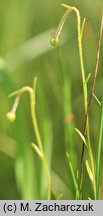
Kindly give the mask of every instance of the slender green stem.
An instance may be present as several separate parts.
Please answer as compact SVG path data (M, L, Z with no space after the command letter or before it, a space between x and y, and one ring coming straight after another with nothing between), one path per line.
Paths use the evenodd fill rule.
M31 101L30 99L31 103L30 105L31 109L31 112L32 118L34 129L34 131L36 135L38 145L43 155L43 161L45 169L47 174L48 180L48 200L50 200L51 196L51 179L49 170L46 159L42 143L39 131L37 122L36 118L35 109L34 92L32 90L30 95Z
M102 99L101 108L100 123L99 134L98 145L97 149L97 153L96 168L96 199L99 200L100 198L100 163L101 149L102 140L103 130L103 101Z
M94 195L94 199L96 199L96 185L95 172L95 168L93 154L92 149L90 144L89 146L89 153L91 164L91 168L93 175L93 189Z
M57 45L57 44L59 40L60 35L65 22L67 18L71 11L74 11L76 13L77 17L77 23L78 39L79 52L80 60L81 71L82 79L83 86L84 98L84 103L85 111L86 113L87 105L87 88L85 76L84 65L83 60L82 45L82 40L84 25L85 22L83 20L82 28L81 25L80 14L78 9L74 7L69 6L65 4L62 4L63 7L67 8L67 10L63 16L58 27L56 32L54 36L51 40L51 44L53 45Z
M100 54L101 42L102 38L103 26L103 13L102 15L101 24L99 38L98 43L98 47L96 59L96 64L95 68L93 81L90 94L87 106L87 110L85 116L84 132L85 137L87 132L87 135L89 135L88 131L89 127L88 122L88 116L90 109L90 107L93 95L96 82L97 75L98 71L99 60ZM94 193L94 197L96 200L96 185L95 172L95 168L93 156L92 150L90 142L88 144L89 149L89 153L91 161L92 171L94 179L93 183ZM84 149L84 144L83 142L82 155L82 159L83 161ZM89 142L89 139L88 140Z
M90 140L89 125L88 112L89 114L89 105L90 105L88 101L87 90L87 84L85 76L84 63L83 59L82 44L83 31L84 29L85 20L84 18L83 22L81 26L81 20L79 10L77 8L69 6L65 4L63 4L61 5L68 9L62 18L59 25L56 33L54 37L53 39L52 37L51 44L53 45L57 45L61 32L61 31L66 20L70 12L73 11L76 13L77 18L77 22L78 40L79 53L80 61L81 72L83 88L84 100L85 119L84 130L84 135L85 139L87 135L87 140L89 152L89 155L91 163L91 168L93 175L93 184L94 198L96 198L96 185L95 172L95 168L93 156ZM84 143L83 141L82 152L81 158L80 171L80 199L82 199L82 195L83 177L83 166L84 152L85 148ZM89 100L91 103L91 96ZM97 61L97 65L98 65L98 59ZM95 67L97 68L99 67Z
M51 40L52 41L50 41L52 46L56 46L58 44L61 32L66 20L68 16L72 10L71 6L70 8L69 6L68 9L64 14L61 20L60 21L59 25L56 32L54 36Z
M48 180L48 200L52 199L51 198L51 178L47 162L44 151L43 146L40 135L37 122L35 108L35 94L36 82L36 78L35 80L34 87L34 91L33 88L26 86L22 88L21 89L16 91L11 94L10 93L10 97L18 95L20 96L22 93L27 92L29 93L30 99L30 106L32 119L34 130L36 136L37 142L39 148L42 153L44 166L47 176Z
M79 48L80 62L81 67L82 81L83 85L84 99L84 103L85 111L86 113L87 105L87 85L85 85L86 80L85 77L85 73L83 59L82 47L81 34L80 18L79 12L80 11L77 11L77 15L78 27L78 42Z
M80 59L81 71L83 87L84 97L84 101L85 115L87 112L87 106L88 102L87 95L87 85L84 83L86 83L85 74L83 58L82 45L82 38L83 30L81 28L80 14L78 10L79 9L77 9L73 7L73 9L76 13L77 14L78 34L78 39L79 53ZM89 152L91 163L92 170L94 179L93 184L94 196L96 199L96 189L95 172L94 163L92 150L90 142L89 127L89 122L88 117L87 115L86 129L85 131L85 126L84 129L84 136L86 136L86 132L87 132L88 143L88 147L90 151ZM80 198L82 198L82 192L83 176L83 169L82 171L83 167L82 166L84 154L84 142L83 144L82 154L81 163L80 184ZM84 29L84 26L83 27Z
M67 10L63 17L62 18L59 25L56 33L54 37L51 41L51 43L53 45L55 44L53 43L52 42L56 41L55 45L56 45L60 36L61 31L66 20L70 12L73 11L76 13L77 19L77 24L78 38L78 42L79 52L80 62L81 72L83 88L84 100L84 106L85 112L86 114L87 106L87 88L85 76L84 64L83 59L82 46L82 42L83 32L85 20L84 19L83 23L81 27L81 22L79 10L77 8L69 6L65 4L63 4L61 5L68 9ZM83 146L82 153L80 172L80 191L82 191L83 174L83 169L82 164L83 164L84 148L84 143ZM88 133L88 139L89 137L89 128L88 126L87 135Z

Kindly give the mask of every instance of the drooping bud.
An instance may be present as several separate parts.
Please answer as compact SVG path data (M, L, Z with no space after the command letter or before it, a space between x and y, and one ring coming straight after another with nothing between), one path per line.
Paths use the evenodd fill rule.
M59 40L57 37L52 37L54 38L51 38L50 42L53 47L54 45L54 47L58 44Z
M56 32L54 36L55 37L51 37L53 38L50 40L51 45L55 47L58 43L60 38L61 32L63 28L65 22L68 16L72 9L71 7L67 6L67 10L68 9L63 16L62 19L61 19ZM61 5L64 6L66 5Z
M15 100L12 108L11 111L9 111L6 115L7 119L11 122L14 122L16 118L16 112L19 102L20 97L18 95Z
M14 122L16 118L16 114L12 112L8 112L6 115L7 119L11 122Z

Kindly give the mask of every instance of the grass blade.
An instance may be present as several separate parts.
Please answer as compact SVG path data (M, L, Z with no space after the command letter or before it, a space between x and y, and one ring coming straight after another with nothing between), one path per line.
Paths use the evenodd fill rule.
M86 168L89 176L92 182L93 182L93 174L90 167L88 160L87 159L85 165L86 163Z
M101 104L99 100L95 94L93 92L93 96L98 105L101 106Z
M32 146L39 157L42 158L43 156L42 152L41 151L38 146L33 143L32 142Z
M98 142L97 153L96 168L96 190L97 188L96 193L97 197L96 197L99 201L100 197L100 164L101 150L102 139L103 131L103 100L102 98L101 109L100 121L99 132L99 137Z
M76 127L75 129L76 131L86 146L87 146L86 140L84 136L80 131L80 129L79 131Z
M72 164L70 161L68 152L67 154L67 156L69 163L69 165L72 176L75 189L76 190L77 198L79 198L79 195L78 184L74 171Z
M9 53L5 56L5 60L9 71L10 73L17 69L23 65L28 61L28 62L31 61L31 60L39 57L45 53L46 53L53 49L52 48L49 43L50 39L50 37L55 30L53 27L53 29L49 29L49 30L38 35L28 40L22 44L18 48L13 51ZM67 40L66 31L64 31L63 34L64 34L63 39L61 42L61 45L65 43Z

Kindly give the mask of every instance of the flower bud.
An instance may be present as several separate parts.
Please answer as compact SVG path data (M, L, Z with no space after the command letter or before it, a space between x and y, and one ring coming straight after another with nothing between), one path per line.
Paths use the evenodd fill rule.
M8 112L6 115L7 119L11 122L14 122L16 118L16 114L12 112Z
M57 39L59 38L55 37L51 39L50 42L52 46L56 46L57 45L59 40Z

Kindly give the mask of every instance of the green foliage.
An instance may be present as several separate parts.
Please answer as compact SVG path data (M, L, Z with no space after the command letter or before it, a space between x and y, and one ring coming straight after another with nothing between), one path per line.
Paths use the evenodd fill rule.
M86 110L91 87L91 83L93 79L93 70L95 63L95 56L97 47L100 17L103 4L102 0L99 3L95 0L93 5L91 1L73 1L69 4L74 4L74 7L64 4L60 7L61 1L45 1L41 0L35 1L31 0L20 1L20 0L0 1L1 8L0 19L0 48L1 52L0 65L0 99L1 103L0 110L0 164L2 164L0 172L0 199L80 199L82 190L82 199L103 199L101 191L103 186L102 179L102 127L102 101L97 99L102 97L103 76L101 72L103 68L102 60L103 54L101 51L99 66L99 71L96 83L95 94L92 95L97 103L92 102L91 108L89 114L89 121L87 134L86 138L83 133L84 127L84 117ZM80 143L85 142L85 152L83 166L84 177L83 181L83 187L80 188L80 173L76 170L80 170L81 145ZM20 98L17 97L9 99L8 95L16 91ZM38 77L38 85L36 90L35 82L31 88L34 77ZM21 99L22 93L26 90L29 94L30 102L25 94ZM59 20L63 11L63 6L65 11L59 23ZM58 25L57 32L53 35L57 24ZM32 119L36 116L36 122ZM34 98L32 103L30 98ZM70 156L66 158L66 153ZM51 45L55 46L54 50ZM21 89L18 93L17 89ZM80 137L77 136L76 131Z
M101 168L100 170L101 166L101 147L102 143L103 131L103 101L102 99L101 106L101 113L100 117L99 130L98 144L97 151L96 166L96 190L97 188L96 195L98 196L95 198L100 200L100 189L101 175Z

